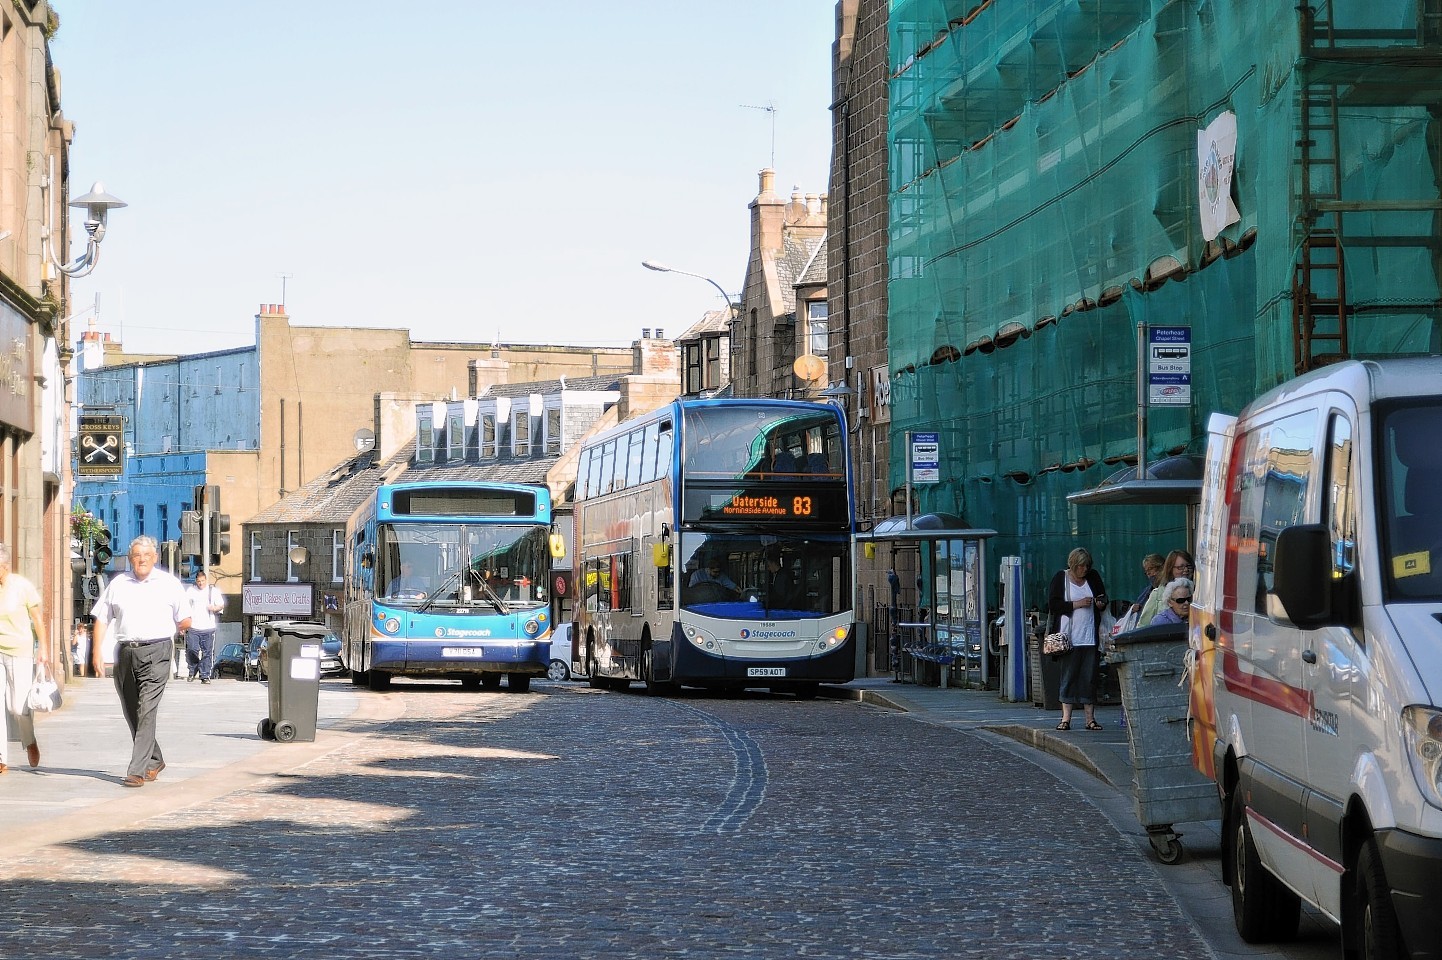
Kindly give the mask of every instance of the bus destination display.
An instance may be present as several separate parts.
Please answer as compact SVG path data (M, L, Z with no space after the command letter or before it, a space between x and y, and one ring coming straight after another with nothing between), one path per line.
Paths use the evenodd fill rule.
M779 488L769 485L764 488L688 489L685 496L685 517L689 520L736 521L771 520L814 523L844 522L846 515L845 488L832 490L820 486Z

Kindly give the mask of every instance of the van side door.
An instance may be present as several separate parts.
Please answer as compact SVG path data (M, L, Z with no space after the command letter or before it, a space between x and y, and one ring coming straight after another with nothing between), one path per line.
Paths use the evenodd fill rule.
M1316 854L1309 860L1312 888L1310 899L1333 916L1340 916L1341 865L1345 862L1341 822L1350 785L1360 712L1364 711L1369 665L1360 640L1359 610L1343 608L1341 622L1302 632L1303 681L1310 705L1304 728L1308 790L1306 799L1304 834ZM1332 548L1331 582L1350 586L1356 568L1358 527L1357 474L1359 458L1355 443L1355 414L1335 408L1328 414L1326 444L1322 451L1321 522L1328 526Z

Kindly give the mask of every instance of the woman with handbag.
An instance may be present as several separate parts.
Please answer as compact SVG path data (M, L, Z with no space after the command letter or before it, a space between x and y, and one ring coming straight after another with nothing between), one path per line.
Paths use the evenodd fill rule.
M1060 655L1061 663L1060 697L1063 716L1055 729L1069 731L1074 708L1080 704L1086 717L1085 730L1102 730L1095 717L1096 688L1101 616L1108 601L1102 579L1092 567L1092 557L1085 548L1077 547L1070 552L1066 568L1053 576L1048 592L1048 611L1053 622L1070 643L1070 649Z
M8 547L0 543L0 692L5 708L15 719L20 741L25 748L29 765L38 768L40 755L28 698L37 665L43 668L47 663L48 636L41 597L32 582L11 570L11 555ZM8 769L6 738L0 733L0 775Z

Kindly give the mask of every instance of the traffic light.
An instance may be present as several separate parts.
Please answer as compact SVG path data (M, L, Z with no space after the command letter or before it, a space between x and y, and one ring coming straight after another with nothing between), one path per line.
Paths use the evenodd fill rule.
M209 527L210 565L220 565L221 557L229 552L231 547L230 528L230 518L228 514L218 513L208 513L206 517Z
M180 524L182 536L180 547L181 554L188 557L199 557L202 553L201 535L202 515L199 511L193 510L182 511Z
M113 556L111 545L111 533L106 525L102 521L97 527L92 539L91 566L95 572L101 572L108 568Z

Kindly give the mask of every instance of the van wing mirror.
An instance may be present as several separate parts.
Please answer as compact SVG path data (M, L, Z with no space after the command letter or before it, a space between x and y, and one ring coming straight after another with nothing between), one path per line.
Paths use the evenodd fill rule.
M1322 524L1294 525L1281 531L1273 548L1273 586L1267 597L1267 613L1272 619L1286 621L1305 628L1321 626L1335 621L1333 599L1336 595L1332 558L1332 544L1328 527Z

